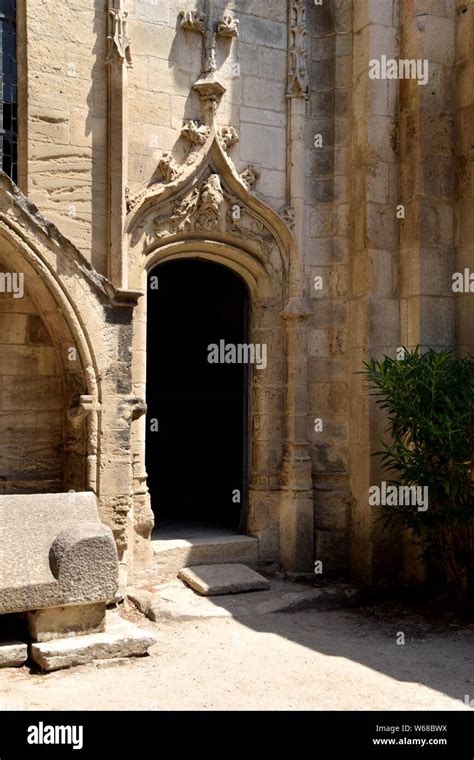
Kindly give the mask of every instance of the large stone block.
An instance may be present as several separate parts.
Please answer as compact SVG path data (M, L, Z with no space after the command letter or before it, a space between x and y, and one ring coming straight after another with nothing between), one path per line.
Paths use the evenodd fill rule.
M0 496L0 614L107 601L114 597L117 589L118 566L116 548L111 531L100 523L94 493L68 493L62 494L15 495Z
M95 604L77 605L31 611L27 613L28 628L33 641L41 642L78 635L101 632L105 630L105 623L106 605L104 601Z

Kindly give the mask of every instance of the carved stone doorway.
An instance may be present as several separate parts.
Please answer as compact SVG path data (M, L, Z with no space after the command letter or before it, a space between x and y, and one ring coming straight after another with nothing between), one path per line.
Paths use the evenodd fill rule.
M146 465L151 501L157 532L186 526L216 528L245 533L247 529L249 365L244 363L209 363L209 346L249 345L250 300L245 283L228 268L206 261L191 258L171 261L153 268L148 277L147 353L147 392L148 418L146 448Z

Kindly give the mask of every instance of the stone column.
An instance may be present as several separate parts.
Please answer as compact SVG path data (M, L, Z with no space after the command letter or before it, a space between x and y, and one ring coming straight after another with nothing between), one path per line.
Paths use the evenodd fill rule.
M368 504L369 487L383 479L379 463L372 455L384 434L386 424L372 398L368 397L365 380L361 373L364 360L371 356L380 357L384 354L394 356L400 340L399 304L397 291L398 225L396 214L398 200L397 133L398 80L369 78L370 61L384 56L398 60L398 1L373 2L369 0L358 0L354 4L353 96L352 154L352 257L351 268L350 359L348 371L350 405L350 456L352 504L350 566L353 577L362 582L370 582L374 577L390 573L398 566L400 549L397 538L381 531L376 510Z
M283 316L286 328L286 347L287 367L286 408L284 451L282 473L283 478L280 526L280 556L286 570L311 572L313 566L314 556L314 524L311 464L306 427L307 404L308 399L307 356L307 320L310 315L302 306L301 302L296 301L286 307Z
M427 3L422 0L400 3L401 58L428 61L428 82L424 85L413 79L402 80L400 94L400 201L405 207L405 218L400 225L400 280L402 344L411 347L418 346L440 348L454 347L454 304L451 283L454 259L454 131L453 127L455 94L454 71L455 49L455 12L451 3L430 3L430 13L426 12Z
M311 466L306 428L306 418L308 406L308 384L307 369L308 355L307 322L312 313L304 298L303 279L304 263L303 256L304 234L305 164L305 133L306 105L309 90L306 66L305 35L305 3L292 0L289 4L289 47L288 102L288 206L293 209L296 252L290 263L289 282L289 301L281 316L285 321L287 370L286 413L282 475L283 479L280 524L280 556L286 570L312 571L314 556L314 526Z

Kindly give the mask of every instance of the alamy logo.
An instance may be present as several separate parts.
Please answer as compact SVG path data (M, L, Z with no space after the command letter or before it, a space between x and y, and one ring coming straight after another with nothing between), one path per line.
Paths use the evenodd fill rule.
M452 289L454 293L474 293L474 272L471 273L470 269L465 268L463 272L457 272L452 275Z
M371 79L388 80L416 79L419 85L427 85L429 77L429 61L426 59L402 59L398 60L388 58L383 54L380 59L371 59L369 63L369 76Z
M23 298L24 294L24 273L8 272L0 272L0 293L5 293L12 294L15 299Z
M267 365L267 344L226 344L225 340L220 340L218 344L210 344L208 347L208 363L213 364L255 364L257 369L265 369Z
M45 725L42 721L37 725L32 725L28 727L27 743L33 745L70 745L75 750L81 750L83 747L83 726L77 726Z
M427 511L429 502L427 486L399 486L387 484L384 480L380 486L371 486L369 489L369 506L415 506L419 512Z

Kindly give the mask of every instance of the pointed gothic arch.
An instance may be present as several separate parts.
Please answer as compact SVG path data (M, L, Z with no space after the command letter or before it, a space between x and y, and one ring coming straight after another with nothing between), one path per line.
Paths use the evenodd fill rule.
M81 318L80 306L74 296L74 289L66 286L66 281L77 281L77 264L82 262L74 261L76 251L54 226L46 221L2 172L0 178L0 264L5 272L21 274L31 314L25 314L24 330L29 334L23 351L33 353L34 345L45 346L55 355L50 361L52 371L58 382L61 412L61 438L57 446L64 459L61 482L53 486L56 490L97 490L97 444L98 430L96 410L100 401L100 385L88 332ZM45 398L56 391L44 385ZM33 490L41 489L41 483L32 482Z
M298 392L296 363L300 360L298 353L305 350L304 328L300 326L300 317L306 317L299 298L299 256L291 229L291 210L283 209L286 222L253 191L259 172L251 165L240 176L227 153L231 128L216 128L191 122L182 131L194 145L183 165L178 165L171 154L165 154L159 164L163 181L154 183L128 199L128 214L125 231L128 250L128 284L132 289L146 292L148 272L159 263L179 258L200 258L226 266L240 275L247 285L251 298L252 320L251 343L266 343L270 360L265 373L253 372L250 406L251 410L250 436L251 441L248 533L259 537L260 557L273 559L283 556L288 567L312 561L311 503L306 475L307 456L303 417L297 411L293 395ZM134 387L141 396L146 397L146 299L141 297L135 317L133 355L137 358L133 370ZM144 418L136 422L132 434L134 459L138 464L143 486L139 499L147 501L145 461L146 422ZM136 532L143 535L144 531L136 519ZM147 512L140 503L134 514ZM303 518L299 512L304 494Z

